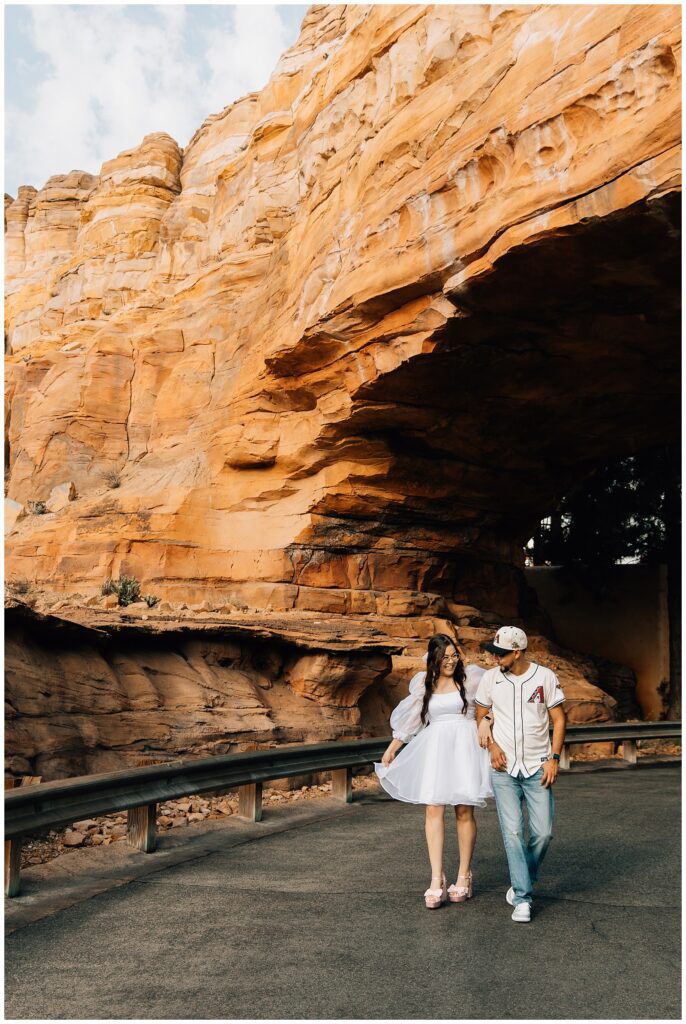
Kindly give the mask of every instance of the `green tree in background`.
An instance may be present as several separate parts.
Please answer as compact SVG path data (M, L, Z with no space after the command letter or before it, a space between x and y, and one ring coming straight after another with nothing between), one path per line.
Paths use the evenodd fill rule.
M542 522L528 551L534 565L559 565L600 597L604 593L608 567L624 562L646 563L667 565L670 645L670 688L667 697L667 718L678 719L681 714L681 581L680 576L681 542L680 446L671 445L649 450L599 467L586 481L566 497L552 515Z

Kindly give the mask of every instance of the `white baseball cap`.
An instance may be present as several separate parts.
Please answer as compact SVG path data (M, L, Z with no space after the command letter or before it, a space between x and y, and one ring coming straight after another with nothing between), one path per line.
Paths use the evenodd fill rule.
M526 649L528 645L528 641L526 633L520 628L512 626L503 626L498 629L492 643L482 643L480 647L496 655L504 655L513 651Z

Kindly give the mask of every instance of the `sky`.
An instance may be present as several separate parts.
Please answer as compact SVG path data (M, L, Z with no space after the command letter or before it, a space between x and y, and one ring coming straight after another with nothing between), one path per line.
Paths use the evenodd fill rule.
M50 176L76 169L98 174L102 163L135 146L150 132L167 131L183 148L208 115L217 112L246 93L264 87L282 52L294 43L309 5L242 5L160 4L5 5L5 191L15 197L20 184L42 187Z

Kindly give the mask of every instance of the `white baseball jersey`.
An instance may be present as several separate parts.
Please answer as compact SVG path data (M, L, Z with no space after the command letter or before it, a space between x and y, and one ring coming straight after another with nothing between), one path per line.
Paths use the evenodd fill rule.
M531 661L528 671L520 677L497 668L486 671L482 677L474 701L483 708L493 708L494 718L492 730L493 738L507 756L507 773L516 777L520 772L526 777L532 776L551 755L548 710L563 703L565 696L554 672Z

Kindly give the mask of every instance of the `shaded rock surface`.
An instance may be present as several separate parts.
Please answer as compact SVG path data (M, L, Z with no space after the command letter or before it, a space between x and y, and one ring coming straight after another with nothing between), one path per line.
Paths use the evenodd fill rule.
M409 619L400 620L405 637L392 636L393 619L371 625L368 618L296 615L226 616L198 615L193 623L161 614L143 621L121 609L108 611L73 606L69 618L37 612L21 601L10 600L6 613L6 764L11 775L40 774L44 780L138 766L141 758L195 757L236 752L257 746L389 735L389 712L407 693L410 676L424 667L420 655L439 624L427 618L415 621L415 636L407 636ZM532 637L531 656L557 671L565 691L570 723L608 721L615 716L616 701L602 690L603 676L591 660L559 649L541 637ZM478 644L493 633L490 627L462 627L460 634L470 660L486 664Z

